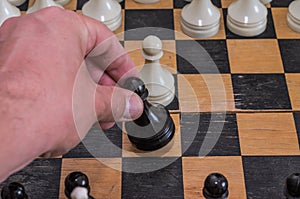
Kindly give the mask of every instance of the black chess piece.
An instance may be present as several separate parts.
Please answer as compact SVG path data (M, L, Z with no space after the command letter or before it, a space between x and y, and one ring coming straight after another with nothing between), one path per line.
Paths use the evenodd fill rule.
M286 178L284 193L286 197L286 199L300 199L300 173L294 173L290 175Z
M1 194L1 198L4 199L28 199L28 197L25 191L25 189L23 185L17 182L13 182L8 185L4 187L3 188Z
M228 182L226 178L226 177L219 173L211 173L210 176L209 174L205 180L203 191L203 194L206 199L225 199L227 198L229 193L228 188Z
M76 187L82 187L87 189L87 191L89 199L95 199L91 196L90 195L90 188L89 181L88 177L84 173L76 171L69 174L65 179L65 194L68 199L72 199L71 196L71 195L73 191Z
M145 86L143 81L140 79L135 77L131 77L126 80L123 87L134 92L140 96L143 101L144 106L144 110L141 116L137 119L133 121L125 123L125 127L128 137L132 144L136 146L136 148L146 151L151 151L156 150L166 145L173 138L175 131L175 126L173 121L170 115L168 110L162 105L158 104L152 104L147 101L148 91Z

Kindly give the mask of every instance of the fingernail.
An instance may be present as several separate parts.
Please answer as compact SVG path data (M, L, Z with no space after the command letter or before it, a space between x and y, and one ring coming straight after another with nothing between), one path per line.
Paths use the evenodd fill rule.
M142 113L143 109L143 105L142 101L138 95L134 94L130 96L129 103L129 115L126 115L125 118L131 120L137 119Z

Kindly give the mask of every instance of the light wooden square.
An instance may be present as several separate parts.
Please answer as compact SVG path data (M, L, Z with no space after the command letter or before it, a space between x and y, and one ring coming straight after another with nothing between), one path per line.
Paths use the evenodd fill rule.
M180 157L181 155L181 142L179 114L170 114L173 119L176 128L174 137L173 138L167 145L160 149L155 151L142 151L137 149L133 146L128 138L125 128L122 129L124 129L123 136L123 157Z
M250 40L234 39L227 40L228 53L231 71L233 73L283 73L284 71L277 39L254 39Z
M181 112L218 112L231 111L235 110L235 105L234 101L232 85L231 78L230 74L202 74L204 75L196 74L186 74L182 75L178 75L178 89L179 101Z
M162 40L163 48L164 55L163 56L160 60L161 65L172 73L175 74L177 73L176 54L176 46L175 41L171 40ZM129 54L134 63L137 68L141 69L145 63L145 59L142 55L142 42L144 41L125 41L124 43L124 47Z
M286 74L286 77L289 94L293 110L300 110L300 74Z
M89 178L90 185L91 189L91 195L95 198L121 198L121 166L122 162L121 158L117 158L113 159L63 159L62 166L60 185L60 199L66 199L64 192L64 181L66 176L70 173L76 171L80 171L86 174Z
M155 3L147 4L138 3L133 0L124 0L126 1L125 5L125 9L173 9L173 0L161 0Z
M300 38L300 34L296 32L295 33L292 29L291 30L287 24L287 18L288 8L272 8L272 14L275 28L277 36L277 38L282 39L295 39Z
M292 113L237 113L237 122L239 131L239 135L241 150L242 155L299 155L300 153L298 142L298 140Z
M182 161L183 173L184 191L185 199L196 199L194 198L204 199L202 192L204 186L204 182L207 176L211 173L220 173L226 177L228 181L229 193L229 199L246 199L246 193L244 181L244 176L243 171L242 160L240 156L225 156L223 157L203 157L205 158L197 157L183 157Z
M198 38L192 38L188 36L184 33L183 32L181 28L180 21L181 23L181 9L174 9L173 11L174 16L174 20L175 38L178 40L185 40L196 39L200 39ZM201 38L201 40L204 39L211 39L209 40L216 39L225 39L226 37L225 29L224 24L222 9L219 9L221 14L220 25L219 32L215 35L213 37L207 38Z

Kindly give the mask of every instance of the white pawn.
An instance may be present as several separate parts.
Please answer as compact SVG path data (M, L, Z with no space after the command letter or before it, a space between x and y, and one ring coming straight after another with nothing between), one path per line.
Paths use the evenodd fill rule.
M264 32L267 26L267 13L268 15L267 8L258 0L237 0L229 5L228 9L227 22L227 26L230 31L238 35L243 36L249 37L256 36Z
M205 38L210 37L216 34L219 30L220 23L220 19L221 15L217 7L216 7L212 4L211 0L193 0L190 4L186 5L182 10L181 17L181 27L184 33L191 37L200 38Z
M63 8L60 4L58 4L52 0L35 0L35 1L32 7L28 9L26 13L28 14L34 12L43 8L50 7L50 6L54 6L58 7Z
M167 70L161 66L159 59L163 56L162 46L162 42L158 37L150 35L144 39L142 46L143 50L142 54L145 59L145 63L143 67L140 72L141 72L141 78L144 82L149 92L148 100L153 103L158 103L166 106L172 102L174 98L175 94L174 78L172 74Z
M8 0L10 4L11 3L13 5L18 6L23 5L21 4L25 3L26 0Z
M161 0L134 0L135 2L145 4L149 4L158 2Z
M260 3L266 4L271 2L273 0L259 0L262 2Z
M7 19L11 17L19 16L21 15L20 10L16 7L12 5L6 0L1 0L0 3L0 26L1 26L3 22Z
M292 2L291 2L288 8L287 21L288 26L294 31L300 33L300 0L296 0Z
M116 30L121 25L122 21L122 16L121 9L122 11L120 4L115 0L91 0L84 4L84 5L82 9L82 13L87 16L91 17L98 20L102 22L112 31Z
M64 6L70 2L70 0L55 0L56 3L61 5Z

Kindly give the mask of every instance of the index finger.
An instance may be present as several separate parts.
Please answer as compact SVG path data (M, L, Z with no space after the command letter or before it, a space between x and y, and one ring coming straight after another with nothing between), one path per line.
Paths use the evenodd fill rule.
M104 73L108 74L116 83L122 78L129 76L138 76L138 71L131 59L123 47L120 43L117 37L102 23L89 17L85 16L81 16L83 21L86 25L88 32L88 36L86 52L86 63L89 69L93 74L93 78L99 80Z

